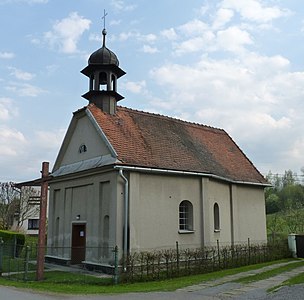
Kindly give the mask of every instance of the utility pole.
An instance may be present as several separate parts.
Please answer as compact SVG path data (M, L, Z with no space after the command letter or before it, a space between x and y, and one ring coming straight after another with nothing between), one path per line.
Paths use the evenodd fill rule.
M40 204L40 212L39 225L38 246L37 269L36 273L36 277L37 281L39 281L43 280L44 276L44 266L45 248L46 226L47 203L48 189L49 166L49 162L43 162L42 165L41 189Z

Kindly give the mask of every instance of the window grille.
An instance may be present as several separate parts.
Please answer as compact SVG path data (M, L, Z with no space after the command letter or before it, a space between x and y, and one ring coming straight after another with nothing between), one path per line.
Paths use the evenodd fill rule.
M181 202L179 206L179 229L182 230L193 230L193 209L192 205L190 201L185 200Z

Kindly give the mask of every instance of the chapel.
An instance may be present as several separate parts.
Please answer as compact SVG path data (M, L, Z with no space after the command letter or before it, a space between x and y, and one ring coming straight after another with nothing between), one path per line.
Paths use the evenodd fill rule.
M178 241L180 247L191 248L216 245L217 241L223 245L229 245L247 242L248 238L253 242L262 243L266 242L266 220L264 190L268 183L245 154L224 130L200 124L188 122L166 116L136 110L118 105L123 98L119 93L119 78L126 74L120 67L116 54L106 47L106 32L104 28L102 47L89 56L87 66L81 71L88 79L88 90L83 96L89 103L74 113L51 173L47 240L48 248L48 259L70 264L80 264L110 266L113 262L113 247L117 246L121 257L129 252L173 248Z

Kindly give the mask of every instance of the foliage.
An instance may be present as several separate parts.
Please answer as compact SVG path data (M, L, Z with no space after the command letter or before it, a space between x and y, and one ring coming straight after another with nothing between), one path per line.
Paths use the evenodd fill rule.
M266 178L272 185L272 187L267 188L265 192L266 204L266 212L269 214L294 208L304 207L304 187L303 182L299 181L296 173L294 173L290 170L287 171L286 170L284 174L281 178L278 174L274 175L270 171L266 177Z
M8 231L0 230L0 238L2 239L3 245L2 245L4 252L4 254L16 257L18 257L22 250L25 242L25 238L24 234Z
M222 247L208 247L193 249L188 249L178 250L180 248L155 251L151 252L136 252L128 255L126 261L122 261L125 265L127 271L121 274L121 281L127 282L157 280L168 278L172 278L181 276L212 272L217 270L226 269L248 265L254 263L259 263L291 256L286 243L274 244L251 245L250 243L247 244L240 244L232 246Z
M304 233L304 166L302 172L303 179L301 181L295 172L294 174L291 170L286 171L282 177L277 174L275 175L270 172L266 177L272 185L272 187L267 188L265 192L267 220L267 227L268 233L273 240L278 236L285 234L285 236L290 233Z
M9 230L16 222L16 229L20 228L25 220L30 218L36 215L39 210L39 205L32 205L31 201L31 197L39 196L39 192L32 187L23 187L20 191L15 187L13 182L0 182L0 229Z
M0 229L9 229L13 224L15 212L18 210L18 202L19 194L17 190L14 187L12 182L4 182L0 183Z

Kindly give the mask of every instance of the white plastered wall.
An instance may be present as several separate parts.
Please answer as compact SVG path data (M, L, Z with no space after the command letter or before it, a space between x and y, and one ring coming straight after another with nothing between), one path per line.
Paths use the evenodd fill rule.
M201 210L201 185L199 177L191 177L167 175L158 175L139 173L130 173L130 239L131 251L144 250L148 250L175 247L177 241L181 247L200 247L202 242L201 229L201 220L200 216ZM179 205L183 200L187 200L191 202L193 206L193 233L179 233Z

